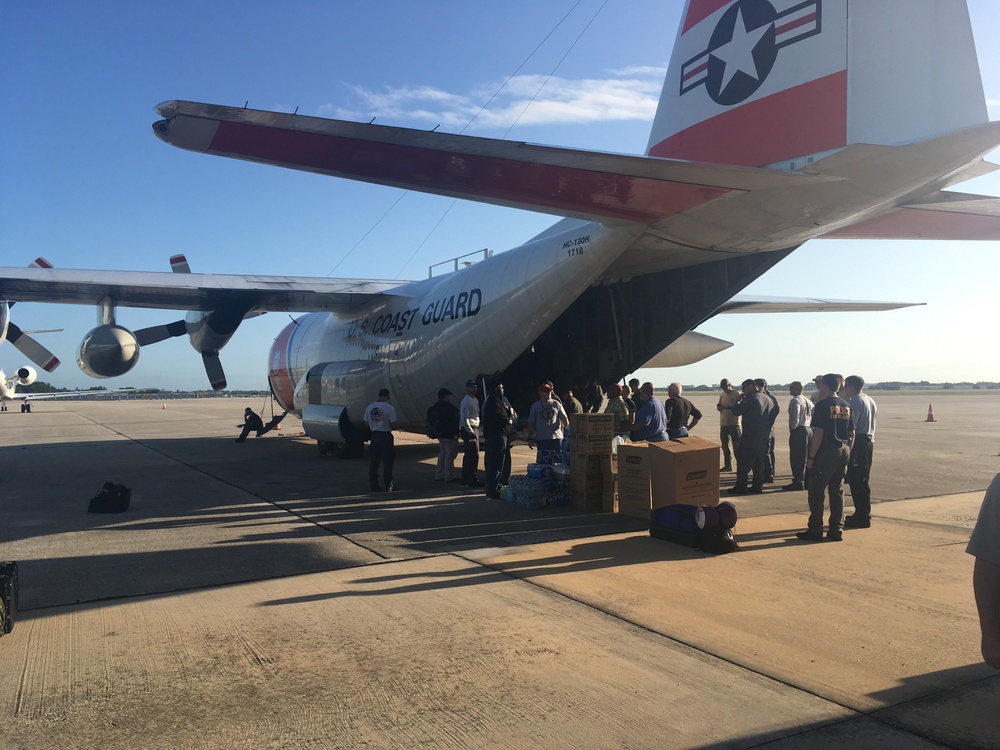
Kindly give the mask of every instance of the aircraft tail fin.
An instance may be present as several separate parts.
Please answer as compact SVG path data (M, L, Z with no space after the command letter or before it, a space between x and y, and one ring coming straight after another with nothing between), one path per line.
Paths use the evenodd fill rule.
M826 0L687 0L647 149L648 155L704 162L797 169L833 151L857 143L898 146L920 141L988 121L967 4L932 0L883 0L851 3Z

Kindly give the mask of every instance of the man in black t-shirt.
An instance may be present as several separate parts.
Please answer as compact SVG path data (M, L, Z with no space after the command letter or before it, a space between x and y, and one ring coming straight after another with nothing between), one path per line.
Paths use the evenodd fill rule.
M813 437L810 443L806 466L808 477L808 499L810 514L807 531L797 533L797 538L808 541L823 541L824 494L829 493L830 512L827 537L828 541L842 541L844 480L855 433L849 404L836 395L844 379L838 374L829 373L823 376L820 386L820 398L815 405L812 418Z

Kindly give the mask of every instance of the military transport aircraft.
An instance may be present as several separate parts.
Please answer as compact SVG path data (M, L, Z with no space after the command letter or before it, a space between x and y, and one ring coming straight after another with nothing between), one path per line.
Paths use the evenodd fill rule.
M78 362L89 375L119 376L135 365L140 347L185 332L203 357L213 387L225 385L217 354L246 316L268 311L303 312L275 338L268 361L269 386L282 407L301 416L306 433L322 442L358 443L361 413L381 387L388 387L403 425L418 426L442 385L457 391L470 376L501 374L515 398L532 398L537 381L574 382L580 375L612 382L641 367L695 361L729 345L693 331L714 314L781 310L888 309L891 304L739 297L738 292L810 238L1000 239L1000 199L944 190L997 168L983 158L1000 144L1000 123L988 121L970 22L965 3L919 0L687 0L645 156L616 155L184 101L168 101L157 107L156 137L178 148L408 189L555 214L565 218L524 244L448 274L411 282L369 280L0 268L0 299L98 305L101 323L82 342ZM117 306L189 310L187 319L133 333L116 323Z

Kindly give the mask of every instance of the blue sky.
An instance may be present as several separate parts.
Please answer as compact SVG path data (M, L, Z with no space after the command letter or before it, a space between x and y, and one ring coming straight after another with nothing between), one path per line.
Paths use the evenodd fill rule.
M196 272L415 279L426 275L428 265L485 247L499 251L518 245L555 221L549 216L463 202L184 152L161 143L151 134L155 104L174 98L367 121L448 131L615 152L642 153L683 3L646 0L556 0L494 4L459 2L215 2L166 4L100 1L7 2L0 4L0 87L5 101L0 126L0 241L5 265L24 265L41 254L58 267L168 271L168 256L183 251ZM925 307L875 314L720 316L698 330L736 343L727 351L695 366L647 373L655 382L712 383L723 377L763 376L776 383L808 378L823 370L855 371L869 380L1000 380L992 310L1000 268L999 244L812 241L751 286L747 293L927 302ZM88 307L20 304L12 317L24 329L63 327L65 332L38 336L65 363L45 380L64 387L206 387L199 357L182 337L144 349L135 371L121 378L94 382L73 363L80 338L95 324L96 312ZM246 322L222 354L231 388L265 388L266 352L288 316L272 314ZM991 119L1000 119L1000 11L992 0L969 0ZM131 329L171 321L176 313L119 309L118 321ZM961 188L1000 196L1000 177L986 176ZM0 348L0 366L8 372L25 361L8 343Z

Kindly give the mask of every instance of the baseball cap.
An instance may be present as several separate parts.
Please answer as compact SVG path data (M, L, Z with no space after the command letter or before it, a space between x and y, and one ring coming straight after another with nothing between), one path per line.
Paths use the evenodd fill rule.
M438 392L438 397L439 399L443 398L447 396L453 395L451 391L446 388L441 388Z
M478 387L478 384L475 379L470 379L465 383L466 387Z
M544 382L538 386L538 392L549 392L553 391L553 386L548 382Z
M382 388L381 390L380 388L378 395L381 396L388 396L390 395L390 391L386 388Z
M623 391L622 390L622 386L616 383L609 386L608 391L610 393L613 395L621 395Z

